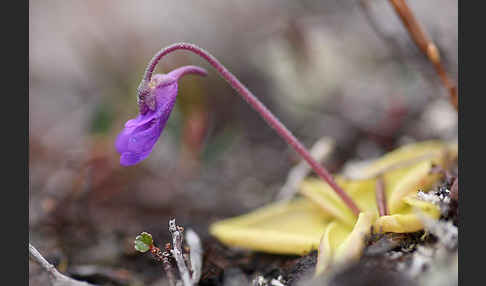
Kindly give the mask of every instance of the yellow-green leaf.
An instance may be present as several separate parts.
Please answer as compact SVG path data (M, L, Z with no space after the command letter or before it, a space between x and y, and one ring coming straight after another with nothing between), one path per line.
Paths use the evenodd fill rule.
M224 243L231 246L279 254L291 254L302 255L318 248L321 237L330 221L331 217L320 210L320 208L306 198L298 198L287 202L274 203L256 210L246 215L220 221L215 223L210 226L210 233L215 236Z
M423 229L421 216L426 215L433 218L438 218L440 214L438 207L430 203L419 200L415 195L420 188L426 191L439 179L439 175L430 171L433 165L444 167L457 155L457 145L444 143L439 141L428 141L405 146L387 154L363 169L359 179L351 179L336 175L336 181L355 202L362 212L357 219L331 188L320 179L310 178L303 181L299 192L305 197L295 198L287 202L272 203L248 214L214 223L210 228L210 233L226 244L231 246L278 254L304 254L315 249L319 249L317 273L324 271L335 263L343 263L359 257L364 247L364 237L370 230L371 225L378 231L403 233L417 231ZM376 198L377 175L383 178L389 214L378 218Z

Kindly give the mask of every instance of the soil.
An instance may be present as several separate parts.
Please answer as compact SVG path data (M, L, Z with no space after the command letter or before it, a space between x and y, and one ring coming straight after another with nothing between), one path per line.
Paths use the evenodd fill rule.
M97 218L113 211L106 207L103 211L97 208L87 211L79 206L83 204L65 201L62 208L58 208L49 215L43 223L42 233L50 233L52 237L70 237L57 246L62 250L45 257L63 272L76 279L82 280L98 285L137 285L141 283L148 285L156 285L165 279L165 274L160 263L151 258L149 254L140 254L134 251L132 246L133 238L128 233L127 226L135 223L129 212L125 212L125 218L124 227L106 237L101 230L106 225L93 225ZM196 229L203 242L204 253L202 275L199 285L259 285L273 285L268 282L275 278L284 285L313 285L311 280L317 260L317 251L304 256L291 256L273 255L230 248L223 245L208 234L203 221L212 214L192 210L187 217L181 217L178 224L184 225L185 221L192 222L184 226ZM343 269L338 269L326 277L326 285L418 285L416 280L411 279L407 272L413 263L414 255L418 247L432 248L439 246L438 238L430 233L421 231L416 233L400 234L373 234L368 237L364 254L358 262ZM152 213L151 209L146 209L144 214L145 230L153 234L156 243L163 245L164 239L170 237L166 225L158 223L159 212ZM444 222L451 221L457 228L459 223L458 217L459 211L457 200L451 199L440 220ZM437 196L450 197L450 190L456 177L450 172L433 191ZM75 249L86 249L84 255L77 253ZM104 220L104 224L112 226L112 222ZM452 254L458 248L446 250Z

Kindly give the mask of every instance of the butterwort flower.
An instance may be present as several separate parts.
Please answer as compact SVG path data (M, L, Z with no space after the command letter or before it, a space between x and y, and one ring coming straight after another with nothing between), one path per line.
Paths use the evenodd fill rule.
M171 113L175 103L178 91L178 80L186 74L193 74L206 75L207 73L204 69L194 66L184 66L174 70L167 74L157 74L153 75L150 81L143 80L138 90L138 102L140 110L139 115L135 118L127 121L124 128L117 138L115 145L116 149L120 155L120 164L126 166L134 165L148 157L161 134Z
M306 148L264 104L221 63L207 51L193 44L187 43L176 43L162 49L154 55L147 66L143 79L138 89L138 102L140 109L140 113L137 118L128 121L125 125L125 129L121 132L116 141L116 149L121 154L120 163L125 166L133 165L148 157L164 128L175 102L177 94L177 82L179 78L188 73L193 73L206 76L206 70L193 66L186 66L175 70L166 75L152 75L159 61L165 56L177 50L186 50L198 55L209 63L265 121L308 163L318 176L326 182L349 208L355 216L359 216L360 210L351 198L336 182L331 174L318 162L314 159Z

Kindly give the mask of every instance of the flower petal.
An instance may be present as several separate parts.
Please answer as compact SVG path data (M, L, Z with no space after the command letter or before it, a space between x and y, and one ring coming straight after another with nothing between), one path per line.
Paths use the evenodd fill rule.
M120 160L120 164L124 166L130 166L136 164L141 161L145 159L150 153L151 152L139 153L129 152L125 152L121 154Z
M156 118L156 113L152 111L150 111L145 114L139 114L136 118L129 120L125 123L125 127L130 128L130 127L134 127L145 124L146 123Z
M125 124L125 128L120 133L117 138L115 145L117 152L121 154L120 163L125 166L136 164L146 158L150 153L162 132L173 108L177 94L177 84L174 80L167 84L154 87L153 94L157 99L157 105L154 111L150 110L145 114L140 114L135 118L130 120Z
M204 69L194 66L185 66L174 70L168 74L159 74L153 75L150 83L142 82L143 94L143 100L139 102L145 106L140 106L143 114L139 114L136 118L127 121L124 128L117 138L115 144L116 150L121 154L120 163L126 166L135 164L146 158L150 153L161 134L164 128L174 106L176 100L178 89L178 85L177 81L186 74L193 74L206 75L207 73Z

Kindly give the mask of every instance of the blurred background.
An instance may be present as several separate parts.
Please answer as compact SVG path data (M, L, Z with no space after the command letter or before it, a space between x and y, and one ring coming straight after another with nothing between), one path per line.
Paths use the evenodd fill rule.
M173 43L183 41L194 43L211 52L255 94L308 148L323 135L332 138L337 145L325 165L333 172L339 172L348 161L370 159L407 142L436 138L455 140L457 136L457 113L449 103L447 93L431 64L415 45L387 0L345 0L309 1L274 0L220 1L47 1L30 1L29 16L29 147L29 240L61 271L106 285L164 285L160 267L133 251L132 241L140 231L149 231L162 244L167 238L167 220L175 216L178 224L195 229L204 240L208 237L207 226L216 220L240 214L272 201L285 182L289 171L300 159L227 84L212 68L195 55L182 51L171 54L158 65L158 72L166 72L183 65L199 65L208 69L208 77L187 76L181 80L177 103L166 128L150 157L136 166L122 167L114 147L115 138L127 120L137 115L136 90L147 63L159 49ZM449 76L457 83L458 57L457 0L408 0L409 5L441 52L441 60ZM30 285L45 285L46 278L35 264L30 263Z

